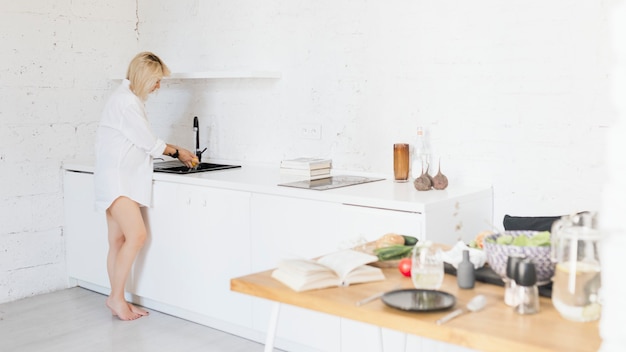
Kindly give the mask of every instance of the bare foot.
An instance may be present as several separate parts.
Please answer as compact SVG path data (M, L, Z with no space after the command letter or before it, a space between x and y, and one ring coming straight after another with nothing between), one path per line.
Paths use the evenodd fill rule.
M142 316L150 315L149 314L149 312L132 304L128 303L128 305L131 311Z
M127 321L130 320L134 320L143 316L132 311L131 310L128 303L125 301L114 301L109 297L106 301L106 305L112 312L114 316L118 316L119 319Z

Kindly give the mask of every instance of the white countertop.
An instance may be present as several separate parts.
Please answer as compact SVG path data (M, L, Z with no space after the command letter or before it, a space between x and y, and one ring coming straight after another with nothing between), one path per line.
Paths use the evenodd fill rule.
M370 174L339 170L333 170L331 175L345 175L379 177L384 177L384 180L321 191L280 186L277 184L299 180L295 176L281 175L279 165L257 164L245 164L235 161L227 161L203 160L209 162L242 165L241 168L213 171L189 174L176 174L155 172L153 176L154 180L209 187L307 199L342 203L370 207L421 213L428 207L451 198L464 198L483 197L492 194L492 187L477 187L458 185L451 185L445 190L416 191L412 182L400 183L395 183L390 175ZM64 170L93 173L94 169L93 162L69 161L63 163Z

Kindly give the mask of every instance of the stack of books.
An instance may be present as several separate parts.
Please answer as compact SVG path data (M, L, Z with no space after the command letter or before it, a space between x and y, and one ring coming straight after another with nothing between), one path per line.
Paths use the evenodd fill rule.
M282 160L280 170L281 170L281 174L297 176L301 176L307 179L317 179L329 177L332 164L331 159L302 157L297 159Z

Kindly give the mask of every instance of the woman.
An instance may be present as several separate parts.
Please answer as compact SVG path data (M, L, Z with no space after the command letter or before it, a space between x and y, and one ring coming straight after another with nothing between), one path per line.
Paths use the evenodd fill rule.
M191 151L164 142L152 133L145 111L145 102L149 94L160 88L160 80L171 73L166 65L155 55L149 52L141 52L129 64L126 78L118 89L114 92L105 106L97 133L96 142L96 162L95 175L96 209L106 212L109 248L107 259L107 267L111 288L111 292L106 302L109 309L122 320L133 320L148 314L148 312L125 301L124 288L131 268L146 239L147 230L139 208L151 205L153 162L153 158L166 155L176 158L189 167L194 167L199 161Z

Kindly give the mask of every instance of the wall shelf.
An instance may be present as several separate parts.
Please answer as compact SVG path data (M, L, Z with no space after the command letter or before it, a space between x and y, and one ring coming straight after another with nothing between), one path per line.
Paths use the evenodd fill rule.
M281 73L277 71L200 71L198 72L174 72L169 76L164 78L164 80L202 79L238 79L242 78L265 79L276 79L281 78ZM112 80L121 80L124 78L116 77Z
M281 73L276 71L206 71L202 72L181 72L173 73L165 79L214 79L237 78L281 78Z

